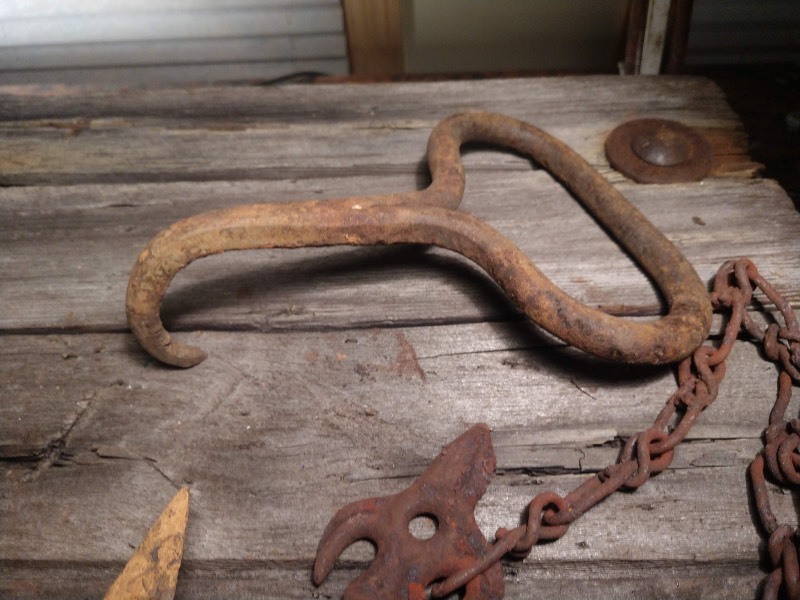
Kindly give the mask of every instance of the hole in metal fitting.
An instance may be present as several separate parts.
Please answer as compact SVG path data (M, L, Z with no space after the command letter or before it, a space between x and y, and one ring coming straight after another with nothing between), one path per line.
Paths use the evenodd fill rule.
M409 522L409 531L414 538L421 540L426 540L432 538L435 534L438 528L438 520L432 515L428 514L424 514L416 517Z

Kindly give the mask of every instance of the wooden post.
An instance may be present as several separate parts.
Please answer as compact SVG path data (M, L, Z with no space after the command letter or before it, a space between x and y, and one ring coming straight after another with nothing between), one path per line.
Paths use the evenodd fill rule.
M677 74L683 71L690 26L693 4L693 0L674 0L671 7L670 24L668 34L664 72L671 74Z
M401 0L343 0L343 5L351 75L389 76L401 74L403 70L401 9Z
M641 56L642 45L647 17L648 0L631 0L628 10L628 19L623 67L625 75L629 75L638 73Z

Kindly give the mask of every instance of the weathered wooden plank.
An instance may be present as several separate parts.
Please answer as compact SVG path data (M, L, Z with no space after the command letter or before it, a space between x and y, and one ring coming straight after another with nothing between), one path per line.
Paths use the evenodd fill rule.
M303 404L285 410L310 413L305 419L314 421L337 401L327 399L315 408L315 402L327 394L351 396L340 411L362 409L355 428L381 404L398 427L419 429L419 437L431 440L420 449L430 453L441 445L437 414L458 414L460 419L443 433L453 437L463 424L488 419L508 452L508 465L522 466L529 450L515 450L535 443L554 446L578 444L592 449L589 461L595 467L614 458L613 440L646 427L675 386L669 368L610 366L538 335L532 328L515 322L505 323L301 333L196 333L185 337L207 348L213 358L194 370L177 371L160 367L144 354L130 334L101 334L70 336L7 336L1 350L4 399L0 455L12 458L38 458L66 435L72 440L86 426L100 446L127 448L138 456L153 451L137 427L127 434L124 419L114 426L104 421L100 432L85 424L97 408L113 398L126 398L124 416L133 417L127 410L145 410L144 396L158 421L168 420L172 407L198 395L196 412L213 414L232 397L266 394L259 387L282 386L273 393ZM742 437L757 438L764 425L764 411L773 392L772 372L766 371L754 351L739 349L730 368L737 383L732 399L721 402L728 408L708 417L695 430L696 439ZM417 393L432 424L420 424L421 407L403 399ZM563 455L569 463L551 465L562 469L578 469L574 456ZM138 449L128 448L125 439L133 439ZM170 402L165 394L177 394Z
M54 329L123 330L125 286L135 258L151 236L178 219L210 209L241 203L380 193L415 188L413 176L401 176L258 182L200 183L8 188L0 205L0 304L0 327L8 331ZM236 252L195 262L177 277L165 301L165 317L171 329L222 328L265 330L288 327L319 328L424 322L454 322L510 318L515 313L494 285L469 263L450 252L403 248ZM558 285L584 302L626 315L656 314L660 303L649 282L565 191L544 172L496 173L471 173L463 207L492 224L521 247ZM795 282L800 281L800 263L792 249L800 235L800 217L783 191L770 181L722 178L695 184L667 186L619 185L619 189L679 246L704 279L709 279L724 260L746 254L796 303L800 297Z
M194 337L212 352L207 362L190 371L169 370L147 360L127 335L9 336L0 352L3 380L0 422L18 450L30 431L61 440L53 457L36 465L6 461L0 493L0 588L5 598L37 597L70 571L62 598L97 596L113 577L176 484L190 483L193 495L182 587L186 597L218 598L216 585L266 598L309 597L308 572L320 532L337 507L356 498L402 490L446 442L470 423L482 420L492 424L500 472L480 506L478 519L488 536L497 526L515 523L530 495L548 488L565 493L593 471L614 460L616 449L610 442L648 425L674 386L669 369L611 366L545 343L511 323L391 330L283 334L205 333ZM727 597L750 597L758 578L758 534L752 525L743 470L759 445L774 387L774 372L759 360L753 346L736 347L719 401L704 414L691 439L679 448L674 467L632 494L618 494L579 521L562 541L539 548L526 563L510 565L508 598L545 598L558 589L568 596L575 588L595 598L612 587L623 599L680 586L688 569L690 582L675 598L720 597L720 581L738 581L740 588L726 589ZM352 571L363 568L369 555L362 546L347 554L345 568L320 592L338 597ZM66 416L79 401L87 404L67 432L38 409L50 403ZM11 399L33 370L40 374L37 386L26 385L25 414L20 415ZM796 519L790 495L773 499L780 519ZM590 582L600 577L606 584L591 592Z
M718 127L732 131L740 127L739 120L726 103L722 90L708 79L687 77L625 78L614 76L583 77L356 85L349 86L333 85L259 87L105 90L62 87L0 86L0 120L133 117L188 119L210 119L305 123L341 123L355 120L366 124L384 121L437 121L455 112L472 109L490 110L515 115L548 129L568 124L609 129L621 121L639 116L660 114L666 118L675 118L696 126Z
M350 176L424 172L425 145L434 123L397 122L364 127L344 125L259 125L218 122L204 125L193 124L164 133L162 124L142 124L118 120L98 122L48 120L31 123L13 123L5 127L5 142L0 151L0 165L4 166L0 183L6 186L93 183L114 183L258 179L313 178L329 175ZM625 181L622 176L610 169L604 155L602 143L613 124L606 129L569 127L548 130L566 142L613 182ZM743 158L744 137L707 129L718 147L715 159L719 173L752 173L754 167ZM482 152L470 155L464 162L472 170L531 170L528 158L501 152Z
M91 121L54 120L0 124L0 134L5 138L0 154L3 171L1 182L4 186L91 183L114 183L256 179L311 178L329 175L350 176L424 172L425 146L434 122L380 122L371 125L335 124L238 123L234 122L189 123L176 127L173 122L140 123L129 118ZM606 128L569 125L548 130L566 142L613 181L624 181L621 176L609 168L603 149L603 140L614 124ZM710 129L719 148L716 159L720 171L742 171L744 138L735 134L729 136ZM531 164L527 158L501 152L473 153L464 163L471 169L530 170Z
M537 548L527 562L506 564L506 599L569 597L604 598L611 592L618 598L666 597L677 598L752 598L763 573L758 567L758 537L750 523L742 469L717 469L665 473L632 495L616 495L574 525L562 541ZM352 551L321 589L313 588L309 575L316 542L330 513L316 514L318 493L309 488L300 500L273 494L250 499L243 494L229 496L230 506L236 506L238 530L224 530L229 522L223 514L212 512L205 504L207 496L194 491L178 598L218 598L229 594L249 598L305 598L323 595L339 599L348 581L368 566L369 549L362 547ZM58 470L64 480L57 503L29 492L35 510L45 515L34 541L52 549L46 559L0 560L5 575L0 581L4 598L35 598L48 595L57 578L67 575L56 597L67 599L100 596L148 526L146 515L173 490L166 484L155 492L138 488L148 477L135 475L134 469L103 474L104 468L93 467L93 478L81 477L67 469ZM479 518L489 534L496 525L516 521L517 515L503 509L506 502L525 502L528 493L545 488L505 484L500 477L483 500ZM283 505L305 506L300 524L293 528L273 525L286 517ZM227 545L218 555L205 555L203 546L209 541L223 542L230 536L245 536L240 545ZM409 479L359 489L350 497L402 488ZM90 558L76 546L75 539L80 537L83 549L105 535L110 540ZM578 477L558 476L548 479L548 487L570 487L578 484ZM71 534L65 539L56 538L53 521L67 521ZM80 485L109 490L100 499L75 488ZM791 513L790 501L781 496L783 513ZM64 560L55 554L59 550L76 561ZM104 501L106 509L95 510L93 504ZM57 520L47 516L52 509L57 511Z
M543 560L529 563L523 570L512 564L505 567L506 599L528 599L579 598L583 600L606 600L609 596L626 600L639 600L643 598L668 598L677 600L753 598L764 573L747 565L735 562L712 566L707 562L653 560L647 564L625 565L618 566L601 563L586 566L556 561ZM309 598L341 598L347 583L362 573L363 565L349 563L334 571L324 589L316 589L311 585L307 570L287 568L270 563L266 569L259 561L184 561L178 584L177 599L214 600L233 597L249 600L305 600ZM86 598L112 580L114 571L119 566L117 562L105 565L55 566L32 563L15 568L16 579L8 597L17 600L34 600L42 597L70 599Z

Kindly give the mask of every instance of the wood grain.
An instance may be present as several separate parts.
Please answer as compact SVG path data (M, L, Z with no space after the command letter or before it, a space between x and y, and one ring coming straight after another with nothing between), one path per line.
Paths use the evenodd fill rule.
M345 27L351 71L352 75L381 76L385 77L400 74L404 72L403 56L403 37L400 0L343 0L342 6L344 15Z
M224 87L109 90L62 86L0 86L0 112L4 120L64 119L76 117L99 118L115 117L170 118L174 127L193 119L274 121L310 125L327 122L343 124L349 121L372 122L407 120L434 122L457 111L472 109L493 110L526 119L546 129L559 124L589 130L639 115L684 119L688 124L714 126L733 131L741 127L738 118L726 104L722 90L708 79L691 77L623 78L612 76L574 77L494 80L485 82L467 81L447 81L424 83L393 83L361 85L334 85L259 87Z
M80 331L119 331L125 328L123 301L128 277L136 257L151 236L172 222L196 213L233 204L397 191L414 187L413 177L373 177L292 181L190 184L17 187L7 189L0 210L0 249L3 253L0 326L7 331L75 330ZM227 328L264 331L291 327L326 328L507 319L517 314L491 281L471 263L450 252L413 247L353 249L342 248L237 252L199 260L179 274L167 295L163 314L170 329ZM655 315L661 304L649 281L558 184L541 171L512 174L470 173L463 209L482 217L519 245L553 281L584 302L626 315ZM755 260L766 276L788 281L800 280L800 263L789 249L800 236L800 223L789 199L771 181L719 179L682 186L639 186L621 183L620 188L685 254L704 280L710 279L724 260L741 255ZM797 289L785 290L793 303L799 299ZM726 205L722 212L718 203L706 201L713 196Z
M193 502L182 582L200 598L214 597L212 591L200 592L201 582L229 572L235 580L250 571L257 575L252 597L301 597L312 588L266 593L263 578L280 577L304 582L320 531L338 506L360 497L402 490L449 439L471 422L491 423L500 472L480 506L478 520L489 534L499 525L515 523L531 494L550 488L563 493L616 458L617 440L647 426L674 387L671 369L612 366L531 337L514 323L326 333L204 333L201 338L212 354L206 363L189 372L156 366L134 347L129 335L14 336L1 352L11 386L22 381L31 369L38 370L40 395L26 400L25 422L4 403L1 415L13 446L37 457L40 451L27 435L39 430L39 440L62 439L57 458L33 471L22 462L6 464L0 562L11 568L23 559L35 561L46 581L78 561L97 573L74 592L87 593L122 565L152 518L153 507L176 486L191 485ZM754 348L742 344L731 357L731 374L717 403L706 412L687 443L681 446L673 468L633 494L618 494L576 523L563 541L535 550L536 561L513 565L518 597L547 597L547 564L579 582L588 577L644 577L669 564L652 584L662 587L698 562L742 563L738 577L757 579L758 534L750 523L743 469L757 450L775 375L759 361ZM721 573L713 572L679 598L714 588ZM364 567L364 548L355 548L344 562L350 570ZM88 404L67 432L62 425L80 401ZM788 495L774 499L782 516L794 512ZM323 592L341 594L341 572ZM42 418L41 406L61 413L61 420ZM525 584L542 579L546 584L533 595ZM84 541L79 550L71 541L77 535Z
M648 426L675 386L673 370L608 364L567 348L522 319L479 269L450 253L417 247L241 252L197 261L178 276L164 303L165 322L177 335L210 351L208 360L189 372L163 368L143 354L125 327L124 291L134 258L152 235L177 219L220 206L418 189L428 183L423 161L426 137L437 120L461 109L490 109L527 119L568 141L665 232L707 281L724 259L745 254L798 306L800 216L775 182L756 178L737 119L716 87L702 78L586 78L350 86L103 91L16 87L0 89L0 332L0 597L13 599L101 597L159 511L183 484L191 487L192 505L177 599L340 597L349 580L367 566L372 553L365 543L351 547L322 589L311 586L310 569L319 535L337 508L358 498L400 491L449 442L473 422L490 423L499 470L479 507L478 522L489 537L496 527L516 524L531 495L549 488L564 493L615 459L622 440ZM633 493L616 494L577 522L560 542L537 547L527 561L505 563L507 598L753 598L764 575L762 545L750 505L744 469L758 449L775 388L775 372L750 345L735 348L721 395L679 448L672 468ZM586 303L639 320L653 317L661 302L645 277L550 176L521 157L480 147L465 152L468 180L463 209L482 217L522 247L554 282ZM604 137L617 123L637 115L675 118L703 129L715 145L716 172L701 184L637 186L609 170L601 149ZM780 521L797 522L792 496L775 492L772 500ZM772 308L767 302L752 311L760 319Z

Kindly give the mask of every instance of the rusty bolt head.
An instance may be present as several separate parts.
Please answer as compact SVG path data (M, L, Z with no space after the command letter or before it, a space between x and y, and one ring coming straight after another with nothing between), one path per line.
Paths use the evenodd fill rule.
M690 157L691 149L686 139L679 135L672 129L660 128L656 131L641 133L631 140L631 148L638 157L647 162L659 166L675 166L687 161Z
M672 183L696 181L704 178L710 172L712 161L712 152L708 141L695 130L675 121L660 119L637 119L620 125L610 133L605 142L606 155L611 166L633 180L642 183Z

